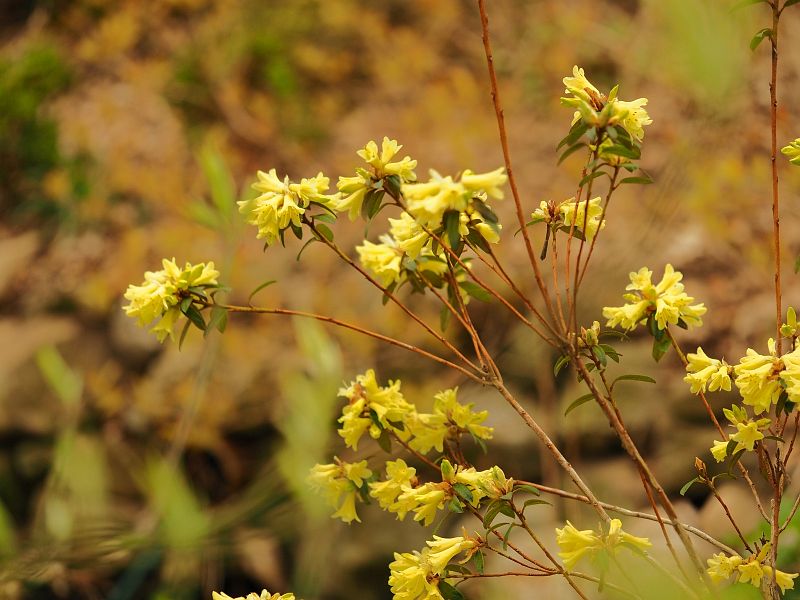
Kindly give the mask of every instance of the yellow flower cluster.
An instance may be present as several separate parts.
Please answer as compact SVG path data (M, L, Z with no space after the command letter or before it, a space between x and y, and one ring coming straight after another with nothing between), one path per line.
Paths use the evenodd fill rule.
M400 184L416 181L416 175L414 169L418 162L407 156L397 161L392 162L396 155L402 147L397 141L384 136L379 153L376 141L370 141L361 149L356 152L367 164L372 169L357 168L355 177L340 177L336 187L342 193L331 201L331 207L338 212L347 212L351 221L358 217L368 193L372 190L381 190L385 185L385 178L394 176L398 178Z
M347 386L339 391L340 395L348 400L338 421L341 425L339 433L347 446L356 449L361 438L367 431L373 439L379 438L383 430L387 430L409 444L411 448L426 455L433 447L439 452L443 451L445 439L454 439L463 434L469 434L480 440L492 439L493 428L482 425L488 416L488 411L473 411L473 404L461 405L457 399L457 388L445 390L435 395L433 413L422 413L417 411L416 407L405 399L400 390L401 381L390 381L388 386L382 388L377 382L374 370L370 369Z
M382 509L397 515L398 520L403 520L407 514L414 512L414 520L420 522L425 526L430 525L436 517L437 511L443 509L449 501L458 495L458 484L464 486L468 492L467 498L460 496L476 509L484 498L498 498L513 489L513 480L506 478L502 470L496 466L480 472L471 467L453 466L447 459L441 462L442 482L428 482L420 484L415 476L415 470L409 467L401 460L386 462L387 481L370 483L370 495L378 500Z
M795 165L800 166L800 138L797 138L781 149L781 152L788 157L791 163Z
M646 98L641 98L631 101L623 101L616 98L617 88L612 89L606 98L586 77L583 69L574 65L572 77L564 77L565 92L572 97L561 98L562 104L576 109L573 123L582 118L590 127L601 127L619 125L633 138L641 141L644 136L644 127L653 122L644 108L648 102Z
M297 228L301 227L301 217L312 203L326 205L336 201L336 195L324 195L329 186L329 178L320 173L314 177L301 179L299 183L291 182L288 175L282 180L278 177L275 169L271 169L268 173L257 171L258 181L251 186L261 194L255 198L238 202L239 210L245 217L246 222L258 228L257 239L265 239L267 244L272 244L278 239L282 231L291 226Z
M707 572L711 579L716 583L726 580L733 576L741 583L749 583L755 587L760 589L763 578L772 578L774 572L774 579L782 593L794 588L794 579L798 577L798 573L788 573L775 569L768 565L764 564L769 548L769 544L765 544L757 555L752 555L746 560L737 555L729 556L723 553L716 554L707 560L708 567Z
M334 463L328 464L317 464L311 470L308 481L312 488L323 493L327 501L332 507L337 509L332 518L339 518L346 523L350 523L354 520L360 522L356 509L356 498L366 483L372 476L372 472L367 466L366 459L356 463L347 463L334 457Z
M395 560L390 564L390 573L389 582L394 600L442 600L443 596L439 589L439 584L443 579L448 564L459 554L466 551L468 556L461 562L465 562L480 545L480 541L465 537L445 538L434 536L434 540L426 542L427 546L421 552L415 551L411 553L394 553Z
M692 305L694 298L686 294L681 280L683 276L679 271L675 271L671 264L667 264L661 281L657 284L652 284L652 271L644 267L637 272L631 272L629 276L631 282L625 289L631 292L622 296L629 302L620 307L603 307L603 314L608 320L607 325L613 327L619 325L629 331L653 315L658 328L663 331L669 324L677 324L681 322L688 326L703 324L700 318L707 310L702 303Z
M717 462L722 462L728 455L728 448L731 441L737 443L732 448L731 454L735 454L742 450L753 451L755 443L765 438L762 431L768 428L772 421L768 418L754 419L749 418L745 409L734 404L730 409L723 409L726 418L732 426L736 428L736 432L730 436L729 441L720 441L714 440L714 444L711 449L712 454Z
M181 314L181 304L187 300L191 303L193 293L200 294L205 288L218 287L219 272L215 270L213 262L193 264L187 262L183 268L179 268L173 257L172 261L164 258L162 262L163 269L153 272L149 271L145 273L145 280L140 286L130 285L124 295L129 304L123 308L128 316L135 317L141 326L145 326L160 318L159 322L151 329L161 343L168 337L174 337L174 326Z
M293 593L278 594L271 594L265 589L259 594L254 592L249 594L245 597L231 597L224 593L218 592L212 592L212 600L295 600L295 597Z
M731 391L731 367L724 360L714 359L707 356L701 347L697 347L697 353L687 353L688 363L686 367L687 375L683 378L691 387L691 393L696 394L707 390L712 391L720 390Z
M455 211L466 216L467 222L474 221L479 225L478 229L487 240L496 239L496 232L489 233L491 227L485 223L482 216L472 205L473 198L482 198L502 199L504 195L502 189L508 179L502 166L490 172L476 173L466 169L457 180L448 175L444 177L434 170L430 170L430 179L425 182L403 184L402 192L406 202L408 211L418 223L432 230L441 228L444 214L448 211Z
M568 232L572 229L574 234L578 237L582 237L589 241L593 240L599 230L605 227L605 220L600 221L603 210L600 197L581 201L576 203L574 196L557 205L544 201L540 202L540 207L531 214L532 223L545 222L553 228L558 228ZM584 232L584 222L586 226Z
M577 563L584 557L593 560L602 553L607 553L614 557L620 548L627 548L636 552L643 552L652 545L648 539L631 535L622 530L622 522L618 519L611 519L608 531L597 533L592 530L578 530L567 520L565 527L556 529L557 543L560 549L559 556L564 561L564 565L567 570L572 570Z

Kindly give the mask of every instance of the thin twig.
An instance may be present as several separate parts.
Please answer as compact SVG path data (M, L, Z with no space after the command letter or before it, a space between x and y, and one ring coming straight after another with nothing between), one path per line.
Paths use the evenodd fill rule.
M222 308L232 312L287 315L305 317L328 323L357 332L390 344L418 354L433 361L458 371L477 383L485 385L485 381L461 366L415 346L345 321L324 315L290 309L241 306L226 304L209 303L204 306Z

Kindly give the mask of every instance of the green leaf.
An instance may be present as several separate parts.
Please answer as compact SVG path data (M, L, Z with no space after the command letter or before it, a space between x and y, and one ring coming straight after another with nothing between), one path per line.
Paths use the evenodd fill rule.
M384 178L384 187L389 193L393 198L399 198L401 194L401 189L402 181L399 175L394 174Z
M650 184L654 183L653 179L648 176L640 176L636 177L628 177L621 180L619 184Z
M313 219L315 223L321 222L333 224L337 221L336 216L329 213L322 213L317 215L314 215Z
M37 351L36 358L37 367L48 385L64 405L76 405L82 396L83 384L81 377L72 370L54 346L46 346Z
M669 338L665 336L660 339L654 338L653 348L652 349L652 355L653 359L657 362L666 354L670 347L670 343Z
M457 495L463 499L467 502L471 504L473 501L473 495L471 491L467 485L463 483L456 483L452 486Z
M473 205L479 213L486 223L495 224L499 222L499 218L493 210L483 202L478 200L473 200Z
M734 11L743 8L747 6L754 5L759 3L766 2L766 0L739 0L731 7L731 11Z
M551 503L545 500L541 499L530 499L524 502L522 510L524 511L528 506L539 505L551 505Z
M605 351L599 346L594 346L591 350L595 357L601 364L604 368L607 364L607 360Z
M695 483L699 482L701 480L697 477L694 478L683 485L679 492L681 496L684 496L685 494L691 486Z
M209 145L202 150L198 158L208 184L212 201L219 215L225 217L231 215L235 206L235 185L234 180L222 156L217 149Z
M784 4L781 10L782 10L792 5L797 4L800 0L787 0Z
M452 497L448 505L448 510L453 513L459 513L459 514L464 512L464 504L456 497Z
M469 296L483 302L491 302L493 299L492 295L482 287L471 281L463 281L458 284Z
M460 591L450 584L444 580L440 580L438 584L438 589L444 600L465 600L464 595Z
M800 256L798 256L795 261L794 267L794 271L796 275L799 271L800 273Z
M645 375L631 374L630 374L617 377L610 386L612 390L616 384L621 381L637 381L655 384L657 382L653 378Z
M571 412L575 409L593 399L593 394L589 393L581 396L571 403L565 411L564 415L565 417Z
M590 181L599 177L604 176L608 176L608 172L598 170L591 173L582 178L579 183L579 187L584 185Z
M247 304L252 306L252 300L255 295L260 291L269 286L275 283L278 280L269 280L264 282L255 288L251 293L248 298Z
M478 574L484 574L485 563L483 551L479 551L473 555L473 561L475 565L475 568Z
M566 149L560 156L556 164L561 164L564 160L582 148L586 147L586 144L582 143L578 143L571 146Z
M183 298L180 304L180 308L181 312L185 313L191 305L193 301L193 298L189 297L185 297L187 298Z
M180 335L178 344L178 348L181 349L189 329L191 325L191 321L187 320L182 330Z
M616 144L603 148L603 154L610 154L634 160L641 158L641 151L635 146L627 147L621 144Z
M325 225L320 223L315 224L315 229L328 241L333 241L334 235L331 229Z
M483 524L484 528L488 530L491 526L493 521L500 513L500 509L502 502L498 500L493 500L487 507L483 519Z
M517 485L513 488L515 493L518 491L523 492L527 492L533 494L537 496L541 495L541 492L536 488L531 485L524 484L522 485Z
M561 355L557 360L554 366L553 372L555 377L557 377L561 370L569 363L571 359L568 355Z
M558 150L565 145L571 145L579 139L590 127L582 120L581 120L574 124L567 135L559 143L556 149Z
M769 28L764 28L755 34L751 40L749 46L752 51L756 51L755 50L765 38L771 37L773 31Z
M202 315L198 309L193 304L186 310L181 312L197 327L201 330L205 332L206 326L205 320Z
M460 212L455 210L446 210L443 215L442 222L443 228L447 235L451 248L455 248L458 244L460 240L460 234L459 230L460 226Z
M445 331L450 323L451 313L447 307L443 307L440 312L440 325L441 331Z
M211 313L207 329L204 331L206 336L212 329L216 328L220 333L224 333L227 325L228 313L226 309L219 307L212 307Z
M306 249L308 247L313 243L315 242L319 243L319 242L318 238L314 237L310 239L305 243L303 245L298 252L296 256L295 260L299 262L303 253Z
M391 454L392 443L390 435L388 430L382 429L381 433L377 440L379 447L387 453Z

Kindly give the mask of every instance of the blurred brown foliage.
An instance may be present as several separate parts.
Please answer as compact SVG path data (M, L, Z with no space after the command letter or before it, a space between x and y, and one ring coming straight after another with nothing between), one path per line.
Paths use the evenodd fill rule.
M292 0L284 3L249 0L30 0L0 4L0 552L0 596L12 598L198 598L224 587L231 595L262 588L294 590L306 597L384 599L389 553L413 543L413 534L392 529L386 540L334 525L301 490L306 467L328 456L339 383L372 366L420 395L459 382L423 363L350 334L332 334L273 318L233 318L225 335L202 340L192 332L182 350L157 343L121 314L121 293L165 256L190 261L215 260L239 303L264 279L280 280L257 295L257 303L313 310L371 324L420 345L428 344L362 282L316 246L295 262L299 245L265 251L231 209L257 168L303 177L307 173L351 174L356 149L372 138L396 137L425 170L492 169L501 163L474 5L456 0ZM571 196L580 166L576 159L556 168L555 142L565 133L570 117L558 104L562 77L577 63L602 85L620 82L623 97L647 96L652 117L642 163L658 183L619 195L582 309L587 324L618 296L630 269L671 261L686 272L692 293L712 308L705 329L689 338L721 356L764 338L770 318L766 51L751 56L746 43L759 9L731 14L721 2L682 0L493 1L491 15L515 162L530 210L542 199ZM572 398L569 378L552 379L552 357L497 313L496 307L476 307L476 323L488 330L505 367L581 461L608 500L629 501L609 434L589 408L564 427L559 406ZM659 366L659 380L676 379L672 398L629 397L625 410L674 492L687 478L693 456L706 451L708 434L673 365ZM532 457L537 451L497 401L475 391L504 433L495 445L506 472L521 477L558 477ZM787 51L782 66L782 97L797 97L800 53ZM800 176L785 174L785 223L796 219ZM507 205L504 261L522 265ZM781 125L797 124L800 108L788 100L781 106ZM340 238L355 242L365 233L343 224ZM788 256L800 254L800 238L787 235ZM797 31L800 19L790 13L784 27ZM792 302L800 287L792 280L786 297ZM490 587L481 597L510 597ZM783 128L786 140L800 133Z

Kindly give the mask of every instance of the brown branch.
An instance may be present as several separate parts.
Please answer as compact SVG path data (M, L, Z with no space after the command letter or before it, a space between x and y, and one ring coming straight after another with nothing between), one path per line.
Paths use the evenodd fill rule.
M512 166L502 104L500 98L498 85L490 39L488 17L485 5L485 0L478 0L478 6L482 30L482 37L490 81L491 92L502 150L508 179L515 205L517 219L524 239L526 250L535 278L538 287L543 297L549 314L553 319L554 313L547 287L542 277L526 226L526 220L523 213L522 204L514 173Z
M328 323L357 332L390 344L418 354L433 361L458 371L472 380L483 385L487 384L484 380L464 368L441 357L407 343L361 327L357 325L331 317L314 313L289 309L240 306L227 304L205 303L204 306L222 308L231 312L266 314L275 314L305 317Z

